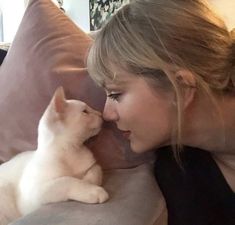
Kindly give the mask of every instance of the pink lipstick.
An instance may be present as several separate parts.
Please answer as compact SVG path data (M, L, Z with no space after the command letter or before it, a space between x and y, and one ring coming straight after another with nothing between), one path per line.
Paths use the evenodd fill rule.
M129 131L122 131L123 138L124 137L126 138L129 139L131 132Z

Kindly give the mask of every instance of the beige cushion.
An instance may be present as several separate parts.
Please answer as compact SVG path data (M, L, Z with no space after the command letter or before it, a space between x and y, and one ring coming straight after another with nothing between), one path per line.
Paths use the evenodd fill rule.
M103 204L90 205L72 201L46 205L40 209L12 224L13 225L167 225L167 214L165 202L152 174L152 169L150 165L142 165L132 169L113 170L105 172L105 180L104 185L111 197L109 201Z
M53 93L58 86L62 85L68 98L75 98L86 102L93 107L99 110L103 109L105 98L104 92L95 85L88 76L84 63L88 48L91 43L90 37L81 30L62 12L58 9L51 0L31 0L23 18L14 40L4 61L0 69L0 161L3 162L9 159L14 155L22 151L31 150L35 149L37 144L37 128L38 122L43 112L48 104ZM152 158L151 154L147 156L141 155L141 156L131 153L128 142L124 140L114 126L106 122L103 129L98 137L90 141L89 145L104 168L123 168L132 167L147 161Z

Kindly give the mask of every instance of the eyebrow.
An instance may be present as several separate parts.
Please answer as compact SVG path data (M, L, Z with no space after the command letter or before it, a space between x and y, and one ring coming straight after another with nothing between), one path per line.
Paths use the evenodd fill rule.
M115 82L109 83L105 82L103 83L103 87L106 89L112 89L114 85L115 86L119 86L120 84L120 86L126 83L125 81L119 81L121 80L117 81L117 79Z

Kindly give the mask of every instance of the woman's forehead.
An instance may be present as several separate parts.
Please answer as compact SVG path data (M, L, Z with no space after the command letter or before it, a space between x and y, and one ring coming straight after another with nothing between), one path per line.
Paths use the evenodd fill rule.
M113 79L107 78L104 80L103 84L104 88L108 89L112 89L114 87L122 87L131 84L135 82L135 80L139 78L138 76L122 70L122 71L115 72Z

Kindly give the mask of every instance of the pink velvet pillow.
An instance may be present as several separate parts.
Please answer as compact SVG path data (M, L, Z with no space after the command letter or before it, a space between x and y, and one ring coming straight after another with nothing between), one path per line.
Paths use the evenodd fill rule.
M105 99L105 93L95 85L88 75L84 63L87 50L92 41L87 34L81 30L62 12L57 8L51 0L31 0L27 8L14 40L0 69L0 161L3 162L9 159L14 155L23 151L36 149L37 141L37 128L38 122L41 116L49 102L55 90L59 85L64 87L67 98L75 98L86 102L91 106L101 111L103 107ZM105 123L102 132L88 144L104 168L125 168L138 165L150 159L152 155L136 155L131 152L127 143L112 124Z

